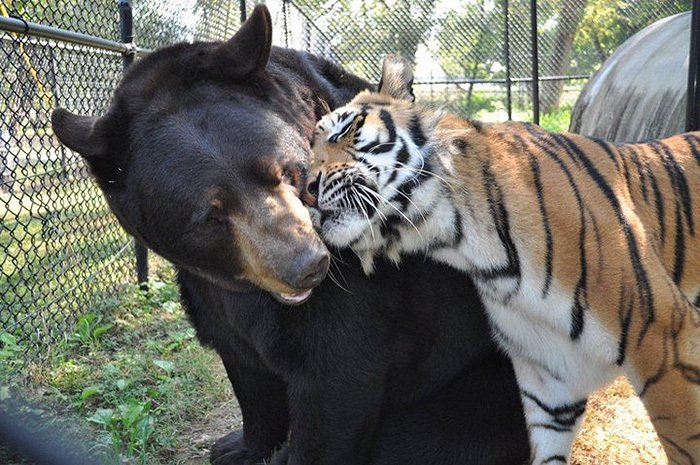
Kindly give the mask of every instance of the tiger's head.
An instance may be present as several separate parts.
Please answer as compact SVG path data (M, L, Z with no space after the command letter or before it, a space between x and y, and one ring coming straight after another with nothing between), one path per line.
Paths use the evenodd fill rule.
M409 61L395 55L388 55L384 61L378 92L363 91L346 105L323 117L316 126L313 144L315 176L307 188L314 206L310 210L315 225L326 242L337 247L350 247L361 259L366 272L372 272L375 254L382 253L398 262L399 249L392 254L392 244L400 241L406 228L411 228L427 206L420 203L431 195L414 195L418 190L439 189L432 181L430 137L437 117L415 105L412 89L413 75Z

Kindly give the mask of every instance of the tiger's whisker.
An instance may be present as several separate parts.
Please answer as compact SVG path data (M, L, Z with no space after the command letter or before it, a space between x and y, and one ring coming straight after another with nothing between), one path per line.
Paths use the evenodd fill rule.
M423 240L422 235L415 224L399 209L390 201L384 197L380 194L362 185L358 185L358 187L362 188L364 191L373 195L378 199L386 204L392 208L411 225L418 235Z
M388 187L392 189L397 193L405 198L416 210L420 215L425 222L426 218L421 209L414 203L410 197L393 186L389 185L385 186Z
M377 242L374 234L374 228L373 228L368 214L359 197L359 193L356 189L354 185L350 185L350 193L353 197L353 199L357 201L355 202L365 218L368 224L372 239L373 242Z

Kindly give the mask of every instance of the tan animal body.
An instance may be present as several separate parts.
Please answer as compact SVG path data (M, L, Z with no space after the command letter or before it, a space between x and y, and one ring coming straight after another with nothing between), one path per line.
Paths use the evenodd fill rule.
M380 93L361 92L353 101L323 118L318 125L313 149L321 172L309 189L318 197L312 215L325 240L336 246L351 246L370 273L374 257L381 254L398 261L403 253L421 253L465 271L475 282L485 303L495 338L512 357L526 412L534 464L566 463L590 393L626 373L645 404L671 463L700 464L700 314L696 305L700 291L700 133L691 133L642 144L613 144L572 134L554 134L534 125L518 123L486 124L420 108L412 103L410 66L396 56L385 60Z

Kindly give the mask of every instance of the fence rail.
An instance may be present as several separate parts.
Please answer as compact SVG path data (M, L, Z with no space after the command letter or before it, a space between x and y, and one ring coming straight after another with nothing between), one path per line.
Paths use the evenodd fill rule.
M149 50L139 48L130 43L117 42L99 37L30 22L24 20L19 18L12 17L0 16L0 30L36 37L102 49L109 51L125 54L141 54L148 53Z
M232 35L256 2L241 0L97 0L76 6L67 0L0 0L0 58L3 62L0 89L0 330L14 333L32 356L39 356L68 333L82 314L100 311L101 304L125 282L147 279L146 250L136 248L114 219L78 156L60 145L53 136L49 121L50 110L59 105L80 113L97 115L104 111L122 73L135 56L178 41L223 40ZM453 3L444 0L392 1L354 0L268 0L274 21L274 43L320 54L369 79L377 80L381 58L386 52L399 52L415 61L418 99L479 118L549 119L566 114L583 83L626 38L659 18L700 6L700 0L639 0L621 3L611 0L474 0ZM689 82L689 126L697 126L698 35L696 30Z

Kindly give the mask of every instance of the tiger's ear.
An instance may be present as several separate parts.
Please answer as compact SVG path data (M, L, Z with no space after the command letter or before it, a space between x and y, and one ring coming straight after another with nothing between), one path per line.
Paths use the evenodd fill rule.
M378 88L379 93L388 95L394 98L414 102L415 98L412 87L414 78L411 64L408 60L401 56L396 54L388 54L384 59L382 69L382 73Z

